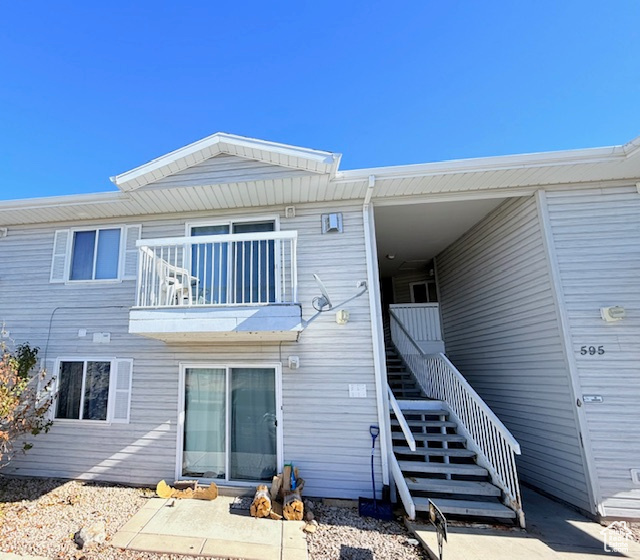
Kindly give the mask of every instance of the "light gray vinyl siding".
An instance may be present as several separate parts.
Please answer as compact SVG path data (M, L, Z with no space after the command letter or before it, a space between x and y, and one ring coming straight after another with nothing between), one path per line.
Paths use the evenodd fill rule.
M521 444L522 454L517 460L519 476L522 480L585 510L591 510L570 381L551 284L546 253L541 233L535 199L531 197L507 200L437 257L437 271L444 336L449 357Z
M587 403L583 404L604 513L607 517L640 517L640 485L633 483L630 469L640 469L640 197L634 184L627 187L592 188L547 192L547 201L550 223L570 330L571 342L579 378L581 395L601 395L603 403ZM600 317L600 307L620 305L626 309L626 317L618 322L607 323ZM602 346L605 354L593 356L581 354L581 346Z
M155 484L161 479L172 481L175 477L179 378L180 362L284 363L282 377L284 461L296 464L306 481L305 493L310 496L354 497L371 494L369 425L377 423L370 312L366 294L340 307L339 303L357 294L356 282L367 279L361 204L331 203L331 211L343 211L344 233L320 235L321 214L328 209L322 205L297 206L295 219L284 219L282 206L255 211L179 215L163 219L136 218L132 223L142 224L143 239L185 235L185 224L193 220L280 216L281 230L297 230L299 291L303 320L314 315L310 300L320 294L311 274L319 273L335 305L351 312L347 325L337 325L334 311L319 315L301 334L299 342L283 343L172 345L128 334L128 312L134 301L135 281L67 285L49 282L55 231L77 224L63 224L12 228L7 238L0 239L0 317L16 342L27 341L40 347L40 356L50 360L61 356L133 358L133 373L130 424L103 425L56 422L50 433L36 437L32 451L16 457L4 472L17 474L106 480L135 484ZM349 384L366 384L367 398L349 398ZM91 341L94 332L111 332L110 344L96 344ZM290 371L287 366L288 355L300 356L300 369ZM87 329L87 337L78 338L78 329ZM375 475L381 480L379 455Z
M412 303L411 292L411 284L415 282L426 282L430 279L424 267L422 270L418 270L404 271L400 272L392 279L394 295L394 303Z
M233 183L259 180L263 181L287 177L301 177L311 175L311 172L266 163L259 161L226 154L220 154L188 168L157 180L142 188L146 190L157 188L196 186L225 183Z

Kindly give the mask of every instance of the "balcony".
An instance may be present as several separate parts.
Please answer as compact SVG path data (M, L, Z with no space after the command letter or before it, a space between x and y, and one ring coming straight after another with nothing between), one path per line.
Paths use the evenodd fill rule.
M190 343L224 341L285 341L296 340L302 328L301 309L297 299L297 275L296 262L297 232L265 232L138 240L138 270L136 304L130 311L129 332L165 341Z

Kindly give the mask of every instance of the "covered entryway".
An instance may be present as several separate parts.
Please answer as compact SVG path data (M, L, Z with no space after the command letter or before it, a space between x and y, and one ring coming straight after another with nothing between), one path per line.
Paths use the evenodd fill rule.
M438 356L424 351L412 337L410 325L392 309L385 319L391 323L393 343L429 398L438 398L448 404L449 420L457 424L450 432L465 436L465 447L475 452L477 464L489 471L492 483L502 488L502 503L517 502L517 477L589 512L593 509L575 406L576 398L568 369L550 263L543 194L538 193L514 197L427 203L424 198L414 204L386 204L383 200L375 205L376 236L384 309L393 304L406 306L405 314L421 312L412 306L420 296L439 308L445 353ZM467 491L466 501L480 502L479 487L455 476L452 467L439 468L436 478L448 481L458 479L458 484L430 482L430 486ZM500 474L504 445L517 457L517 474ZM436 470L402 462L410 457L406 448L401 460L403 476L411 489L411 473ZM429 434L423 449L417 448L427 463L435 461ZM431 491L428 496L446 500L450 498ZM411 428L423 431L424 419ZM499 432L505 444L493 441ZM415 289L423 282L427 289Z

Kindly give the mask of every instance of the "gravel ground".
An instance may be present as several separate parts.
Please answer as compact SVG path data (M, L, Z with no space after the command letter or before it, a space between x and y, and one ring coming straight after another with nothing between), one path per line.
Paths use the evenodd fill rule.
M417 541L412 544L410 535L400 520L385 522L358 516L358 509L331 507L316 503L313 510L315 517L319 524L316 532L307 537L310 560L421 560L429 558Z
M51 479L21 478L0 478L0 551L44 556L56 560L109 560L113 559L160 560L194 560L194 556L164 555L119 550L109 547L109 540L145 503L148 498L155 495L152 490L124 487L111 484L89 483ZM410 537L401 522L383 522L358 516L357 510L314 504L314 513L319 524L316 533L307 536L310 560L415 560L428 558L420 547L407 541ZM74 533L99 519L105 520L107 531L107 542L90 550L79 550L73 539Z

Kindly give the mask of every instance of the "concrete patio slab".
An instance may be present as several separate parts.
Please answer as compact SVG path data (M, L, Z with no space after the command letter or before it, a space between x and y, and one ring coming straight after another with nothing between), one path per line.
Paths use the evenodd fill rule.
M197 555L226 558L240 558L254 560L307 560L307 545L302 522L280 521L252 518L245 511L231 509L232 497L220 496L214 501L152 499L113 536L111 543L113 547L148 552Z
M628 540L628 551L624 553L606 552L604 546L603 527L565 506L542 496L527 488L523 488L523 500L528 530L492 529L484 527L450 527L448 533L448 541L444 543L444 557L448 560L511 560L515 558L530 560L596 560L633 558L640 559L640 544ZM437 536L432 526L409 522L408 526L422 543L433 558L437 558Z

